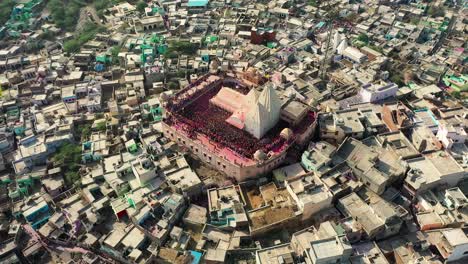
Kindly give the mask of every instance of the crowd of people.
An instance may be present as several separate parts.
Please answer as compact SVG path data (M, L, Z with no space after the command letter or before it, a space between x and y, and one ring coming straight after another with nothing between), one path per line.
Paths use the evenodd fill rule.
M180 122L179 126L190 136L199 133L206 135L210 140L223 147L228 147L241 156L248 158L253 158L253 154L260 149L266 152L276 149L285 142L279 135L279 129L275 129L268 134L260 141L245 131L234 127L224 121L232 114L208 102L220 89L214 89L204 94L194 102L186 106L173 116L170 122Z

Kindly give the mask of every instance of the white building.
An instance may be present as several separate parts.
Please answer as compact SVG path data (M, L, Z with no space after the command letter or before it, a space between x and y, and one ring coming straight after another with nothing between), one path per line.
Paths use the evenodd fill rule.
M363 102L369 102L371 103L389 98L396 97L399 86L394 83L380 83L378 84L367 84L361 87L359 94Z
M133 173L138 180L140 184L141 185L142 185L148 182L153 179L157 177L156 168L154 162L149 159L149 158L143 155L139 157L133 162L132 163L132 169Z
M465 260L458 263L465 263L468 258L468 238L461 228L455 228L453 229L435 230L426 232L425 234L427 237L429 242L437 247L438 251L440 252L446 263L448 263L465 259Z
M293 255L294 251L289 243L286 244L278 245L272 247L261 249L256 251L256 263L261 264L290 264L294 263Z
M361 52L356 48L352 47L346 47L342 52L341 56L342 55L348 58L354 62L357 63L362 63L367 60L367 56Z
M303 214L302 219L305 220L310 219L313 215L322 210L331 206L332 200L332 194L326 188L320 180L314 175L303 175L289 180L289 179L285 181L285 185L288 191L291 196L295 201L299 207Z
M443 237L447 242L450 246L449 248L452 249L449 256L447 258L447 262L449 262L459 260L463 258L468 258L468 238L464 232L460 229L455 229L451 230L443 231L442 234Z
M309 251L307 253L306 263L320 264L337 263L344 263L348 261L351 256L353 252L351 245L345 236L336 237L319 240L311 242L311 246Z
M437 135L437 139L441 141L443 145L446 149L451 149L454 143L455 144L464 144L468 137L466 132L463 128L462 126L457 126L441 121L439 124Z
M404 187L411 194L415 194L441 185L445 185L449 187L455 186L459 181L467 176L467 172L457 163L451 155L443 151L438 151L425 155L425 156L407 160L410 170L405 180Z

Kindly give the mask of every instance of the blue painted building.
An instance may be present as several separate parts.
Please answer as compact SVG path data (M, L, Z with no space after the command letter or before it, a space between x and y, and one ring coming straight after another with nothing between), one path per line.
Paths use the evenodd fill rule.
M188 7L205 7L207 6L209 1L207 0L189 0L188 3Z
M41 198L36 199L32 202L25 205L22 209L23 209L22 214L23 216L26 220L33 228L37 230L38 229L45 223L49 220L50 216L50 209L46 201L41 197Z

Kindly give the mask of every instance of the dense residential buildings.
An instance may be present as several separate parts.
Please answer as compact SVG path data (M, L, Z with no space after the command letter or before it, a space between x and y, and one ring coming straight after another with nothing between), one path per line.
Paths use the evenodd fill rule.
M0 263L173 263L177 264L226 263L329 264L333 263L418 264L468 264L468 149L467 6L465 1L425 0L406 1L212 0L131 0L115 1L5 0L0 2Z

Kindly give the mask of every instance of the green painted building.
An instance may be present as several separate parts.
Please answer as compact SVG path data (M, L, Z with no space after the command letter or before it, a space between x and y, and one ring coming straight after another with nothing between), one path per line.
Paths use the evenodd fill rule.
M451 88L456 91L461 92L468 91L468 75L463 74L456 76L458 75L452 74L446 74L443 78L442 80L443 84Z

